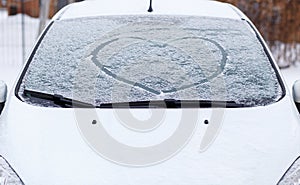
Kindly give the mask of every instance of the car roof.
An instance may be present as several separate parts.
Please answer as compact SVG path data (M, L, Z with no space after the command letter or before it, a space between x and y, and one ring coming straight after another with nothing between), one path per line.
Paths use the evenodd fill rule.
M81 2L72 4L62 9L53 19L70 19L75 18L96 16L111 15L147 15L151 14L166 15L190 15L195 16L218 17L236 19L247 18L238 9L233 6L229 4L210 0L152 0L153 12L149 13L148 10L150 4L150 0L88 0Z

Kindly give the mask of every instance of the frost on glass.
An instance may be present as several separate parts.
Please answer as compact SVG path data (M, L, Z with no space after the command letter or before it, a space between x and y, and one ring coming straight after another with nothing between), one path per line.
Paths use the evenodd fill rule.
M39 91L51 94L59 94L69 98L92 103L96 105L102 103L170 99L193 100L224 100L233 101L251 106L261 106L270 104L279 100L282 95L282 90L269 60L256 36L245 21L216 18L181 16L159 16L113 16L76 19L55 21L41 43L34 56L23 80L19 94L23 95L24 88L30 90ZM40 104L34 100L23 97L27 103ZM42 104L47 107L52 104Z

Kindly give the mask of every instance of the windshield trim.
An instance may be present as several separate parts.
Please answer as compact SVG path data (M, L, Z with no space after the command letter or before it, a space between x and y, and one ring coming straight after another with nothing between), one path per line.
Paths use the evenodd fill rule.
M54 22L55 21L51 21L42 34L38 40L31 54L26 63L25 67L24 67L20 76L18 80L16 85L15 90L14 92L16 97L23 102L25 101L19 96L19 91L24 77L29 67L34 56L45 36L50 29Z
M251 22L242 18L241 20L246 22L255 33L256 37L262 46L265 53L266 54L269 61L275 73L280 86L282 90L282 96L275 102L278 102L283 99L286 95L286 89L284 83L280 74L277 67L276 68L276 63L271 55L271 53L268 49L266 44L263 38L258 31Z

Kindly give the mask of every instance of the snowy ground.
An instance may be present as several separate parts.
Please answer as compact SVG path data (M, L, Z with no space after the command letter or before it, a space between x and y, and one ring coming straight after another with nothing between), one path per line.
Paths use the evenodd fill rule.
M7 16L6 10L0 9L0 53L1 57L0 64L0 80L4 80L8 85L9 89L12 88L13 84L21 70L23 65L22 59L23 55L22 56L21 23L21 15L11 16ZM25 52L26 59L37 37L38 25L38 19L31 18L25 15L25 37L26 35L25 44L26 47ZM295 80L300 79L300 62L298 64L289 68L285 69L281 71L290 90ZM14 41L11 41L13 37Z

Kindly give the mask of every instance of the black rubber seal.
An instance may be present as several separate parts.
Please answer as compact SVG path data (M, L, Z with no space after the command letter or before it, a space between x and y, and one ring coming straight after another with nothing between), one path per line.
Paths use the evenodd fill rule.
M55 22L53 21L50 23L49 24L45 30L42 34L34 48L26 64L16 85L15 92L14 92L16 97L23 102L23 101L19 95L19 90L22 83L24 77L27 71L34 56L42 41L46 34L49 30L53 24Z
M262 46L268 58L268 60L269 60L272 67L275 72L277 79L280 85L282 90L282 94L281 98L280 98L276 101L278 102L283 99L286 95L286 89L283 81L280 75L278 70L277 70L275 62L271 56L271 54L268 50L267 47L263 41L262 37L260 36L254 27L249 21L244 19L245 18L240 19L247 22L247 23L255 33L257 38Z

